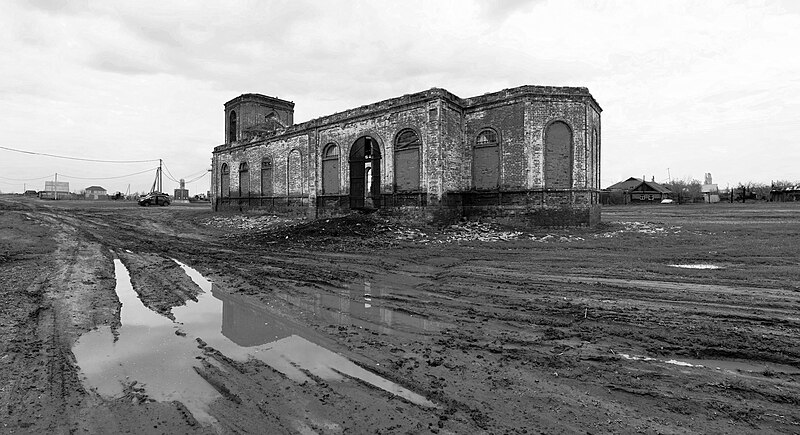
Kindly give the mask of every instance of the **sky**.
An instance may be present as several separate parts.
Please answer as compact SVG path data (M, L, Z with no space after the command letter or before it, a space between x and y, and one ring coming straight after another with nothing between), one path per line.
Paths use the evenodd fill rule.
M602 108L602 188L632 176L659 181L702 179L707 172L721 188L747 182L800 181L800 1L610 1L572 0L342 1L335 0L239 1L37 1L5 1L0 23L0 192L43 190L45 180L69 181L72 192L97 184L112 192L149 192L160 158L165 166L164 191L173 192L178 179L195 180L187 185L191 194L208 191L211 150L224 142L224 102L244 93L260 93L295 102L295 123L390 98L439 86L463 98L523 85L586 86ZM106 162L64 159L40 155L47 154Z

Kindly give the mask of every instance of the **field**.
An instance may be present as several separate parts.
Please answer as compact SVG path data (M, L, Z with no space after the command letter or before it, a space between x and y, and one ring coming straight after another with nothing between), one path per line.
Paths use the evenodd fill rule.
M597 228L529 230L468 222L442 228L424 227L371 215L303 222L259 214L211 213L207 206L138 207L132 203L48 201L0 195L0 433L445 433L800 433L800 203L766 203L606 207Z

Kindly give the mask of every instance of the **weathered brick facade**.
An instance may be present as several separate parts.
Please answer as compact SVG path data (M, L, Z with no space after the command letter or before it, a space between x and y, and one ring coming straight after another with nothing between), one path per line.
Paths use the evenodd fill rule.
M600 108L586 88L525 86L462 100L445 90L435 88L292 125L294 103L257 94L246 94L225 103L226 143L213 149L212 203L215 210L261 208L275 213L326 216L347 213L354 209L377 209L386 213L444 221L465 217L483 217L550 226L593 225L599 221Z

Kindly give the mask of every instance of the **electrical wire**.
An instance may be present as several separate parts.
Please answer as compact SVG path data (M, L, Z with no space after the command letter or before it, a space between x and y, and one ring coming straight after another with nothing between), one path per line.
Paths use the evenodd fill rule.
M202 174L208 172L207 168L206 170L205 168L204 170L193 173L182 178L186 179L201 175Z
M123 175L119 176L109 177L82 177L72 176L64 174L59 173L59 177L74 179L87 180L108 180L124 178L128 177L142 174L156 170L155 166L154 168L150 168L146 170L130 174Z
M175 178L171 173L167 167L166 165L162 160L162 165L164 169L165 169L167 174L167 178L177 183L179 183L179 180L175 179Z
M185 182L186 183L192 183L201 179L207 175L208 175L208 171L207 170L202 174L200 175L195 178Z
M92 159L57 155L45 153L23 150L2 146L0 146L0 149L27 154L45 156L64 159L73 160L93 162L108 163L148 163L160 161L158 159L142 160L108 160Z
M33 178L21 179L9 178L0 176L0 179L8 180L13 181L35 181L53 178L53 174L49 174L49 175L43 177Z

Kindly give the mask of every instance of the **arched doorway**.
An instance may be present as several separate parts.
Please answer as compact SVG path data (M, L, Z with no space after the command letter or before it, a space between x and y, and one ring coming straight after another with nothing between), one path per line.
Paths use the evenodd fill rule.
M378 142L369 136L364 136L355 141L351 149L349 156L350 190L349 196L351 209L374 208L378 206L380 195L380 165L381 155Z

